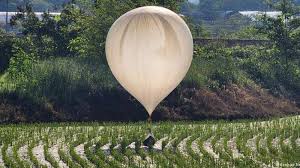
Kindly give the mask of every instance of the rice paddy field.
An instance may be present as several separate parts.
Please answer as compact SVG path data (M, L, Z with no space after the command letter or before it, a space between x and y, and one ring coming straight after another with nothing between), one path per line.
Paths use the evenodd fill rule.
M234 167L300 167L300 116L265 121L239 121L233 122L217 121L195 122L163 122L150 124L141 122L139 123L68 123L0 125L0 167L10 167L14 168L29 167L79 168L116 167L150 168L163 167ZM147 133L148 127L151 127L156 139L156 143L151 150L141 145Z

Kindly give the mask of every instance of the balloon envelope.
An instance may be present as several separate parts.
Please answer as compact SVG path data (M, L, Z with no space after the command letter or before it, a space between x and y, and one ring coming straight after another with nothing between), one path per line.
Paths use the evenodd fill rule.
M192 62L193 50L193 39L190 30L182 18L172 11L162 7L150 6L138 8L128 12L119 18L112 26L108 34L106 44L106 55L109 66L113 74L122 86L142 104L146 109L150 116L158 104L176 88L185 76Z

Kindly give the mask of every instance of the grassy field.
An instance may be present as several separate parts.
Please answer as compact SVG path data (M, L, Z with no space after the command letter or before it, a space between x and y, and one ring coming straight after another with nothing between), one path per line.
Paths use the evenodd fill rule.
M146 123L91 123L35 124L13 125L0 125L0 146L1 150L0 159L0 167L72 167L77 168L84 167L295 167L300 166L300 116L266 121L249 121L231 122L217 121L195 122L180 122L174 123L170 122L152 123L151 128L157 140L154 148L150 150L141 147L141 143L146 135L147 129L150 125Z

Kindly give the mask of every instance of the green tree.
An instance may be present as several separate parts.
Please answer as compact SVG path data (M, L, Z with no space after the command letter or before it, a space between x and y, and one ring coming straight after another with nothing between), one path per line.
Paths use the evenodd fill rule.
M220 0L213 0L215 1L209 0L201 0L199 4L198 5L199 11L203 14L205 19L208 20L216 20L218 16L218 10L219 12L222 6L222 2L224 1Z
M19 13L14 16L11 20L11 25L16 26L20 25L23 35L25 36L24 40L26 40L26 37L30 37L32 44L33 42L32 48L28 48L25 43L23 47L24 51L33 52L41 58L45 58L53 56L71 56L76 55L68 47L71 41L79 35L82 30L80 26L77 22L81 17L85 16L81 10L77 6L70 4L65 6L65 7L62 11L60 16L53 16L46 12L42 15L42 19L39 19L35 14L30 4L28 4L23 7L18 7Z
M299 96L300 88L300 68L300 39L300 18L295 17L299 11L293 0L281 0L276 3L269 3L269 6L276 10L283 12L280 16L276 17L269 17L266 15L264 15L260 18L261 24L258 24L257 28L259 32L265 34L274 44L273 48L274 54L269 58L268 62L268 66L272 66L271 71L275 72L268 72L273 74L274 79L276 79L276 85L282 85L286 89L295 93Z
M262 24L258 28L259 32L266 34L270 40L275 42L275 45L280 51L279 55L285 63L286 71L288 71L289 65L289 60L299 59L299 47L300 43L299 39L300 33L299 29L300 27L300 18L295 17L298 11L298 9L293 2L293 0L281 0L274 4L272 3L268 5L273 8L282 12L282 13L278 18L269 17L265 15L261 18Z
M82 56L89 57L101 58L102 63L106 65L105 52L105 43L107 34L111 26L117 18L132 9L143 6L148 5L153 5L164 6L177 12L179 9L179 5L181 1L167 0L121 0L99 0L95 1L93 5L86 5L86 0L79 0L75 1L80 4L80 3L90 7L89 9L86 9L87 16L78 20L83 29L83 33L78 37L72 41L70 48L82 54ZM82 46L79 48L76 46Z

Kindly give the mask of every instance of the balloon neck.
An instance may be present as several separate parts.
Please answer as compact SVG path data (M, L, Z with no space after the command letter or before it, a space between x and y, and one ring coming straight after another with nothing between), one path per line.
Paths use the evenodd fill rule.
M150 117L149 115L147 122L148 120L148 123L152 123L151 115Z

